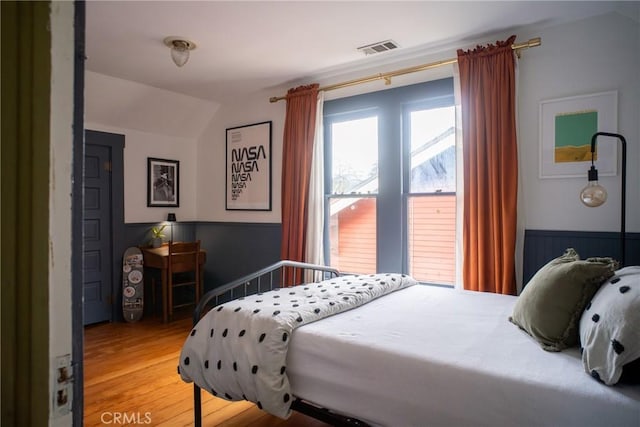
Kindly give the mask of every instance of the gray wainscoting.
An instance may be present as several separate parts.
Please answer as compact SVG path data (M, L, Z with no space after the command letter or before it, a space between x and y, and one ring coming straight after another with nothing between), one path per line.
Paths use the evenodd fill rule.
M215 222L179 222L165 228L165 241L169 240L172 232L174 241L191 241L201 239L201 246L207 253L207 261L204 268L204 291L209 290L276 262L280 260L281 234L281 225L272 223L237 223ZM150 245L151 236L151 228L159 223L130 223L124 225L124 237L119 239L121 247L116 248L116 253L123 254L127 247ZM121 270L118 266L118 274L114 279L114 292L117 298L121 298ZM122 258L115 260L116 265L121 265ZM151 270L146 274L154 274Z
M563 254L566 248L574 248L582 259L590 257L610 257L621 260L620 233L614 232L555 231L549 230L525 230L524 248L523 283L527 283L540 267L544 265L549 261ZM640 265L640 233L626 233L626 265Z
M281 237L281 224L277 223L184 222L174 223L173 234L174 240L179 241L201 240L202 247L207 253L207 260L204 273L204 289L209 290L276 262L280 259ZM583 258L601 256L609 256L620 260L620 246L619 233L610 232L557 231L549 230L525 230L523 283L527 283L539 268L552 259L561 255L566 248L573 247ZM120 239L123 245L117 253L123 253L128 246L147 245L151 238L151 229L157 223L137 223L124 225L124 238ZM640 265L640 233L626 233L626 265ZM115 289L119 292L121 277L115 277ZM171 231L166 229L168 239ZM116 261L119 265L121 259Z
M199 222L196 227L195 234L201 241L201 247L207 251L207 262L205 268L205 291L229 282L280 260L281 238L281 223L239 223L217 222Z

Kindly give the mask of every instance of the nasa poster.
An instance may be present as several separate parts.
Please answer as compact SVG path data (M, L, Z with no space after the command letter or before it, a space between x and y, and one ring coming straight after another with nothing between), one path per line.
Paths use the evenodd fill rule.
M226 129L226 210L252 210L271 211L271 131L272 121Z

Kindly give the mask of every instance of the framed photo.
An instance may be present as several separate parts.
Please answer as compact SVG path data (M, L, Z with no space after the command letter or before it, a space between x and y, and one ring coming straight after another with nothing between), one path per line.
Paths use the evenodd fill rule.
M179 161L155 158L147 158L147 207L179 207Z
M617 91L611 91L586 95L542 101L539 108L540 132L540 165L539 174L540 178L586 177L591 163L591 137L597 132L617 132ZM594 158L600 176L611 176L617 174L617 144L607 143L603 144L597 143Z
M226 210L253 210L268 211L272 210L271 186L272 182L271 169L272 122L268 121L254 124L226 129L226 184L225 188Z

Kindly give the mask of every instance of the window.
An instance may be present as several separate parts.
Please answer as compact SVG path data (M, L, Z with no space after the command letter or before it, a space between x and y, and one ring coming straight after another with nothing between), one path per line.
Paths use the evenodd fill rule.
M413 275L418 281L453 285L455 277L455 173L455 113L453 95L453 79L441 80L329 101L324 104L325 148L325 178L327 222L325 240L326 258L331 265L345 272L362 273L400 271Z
M331 160L331 195L329 199L329 248L332 265L345 272L376 273L376 196L378 189L378 121L376 115L351 113L333 121L329 129L332 141ZM353 197L358 194L363 197Z
M454 285L455 281L455 259L456 185L455 106L432 108L426 105L408 108L404 116L409 118L409 137L410 145L408 167L407 213L408 241L407 253L408 273L418 280L426 282Z

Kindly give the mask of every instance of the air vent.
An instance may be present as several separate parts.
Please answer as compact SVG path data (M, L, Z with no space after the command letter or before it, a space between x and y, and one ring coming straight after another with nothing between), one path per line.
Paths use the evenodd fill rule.
M398 48L398 44L392 40L383 41L364 46L358 47L357 50L364 53L365 55L369 55L383 52Z

